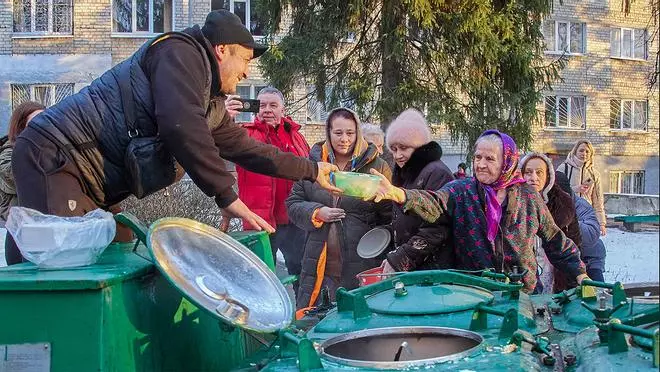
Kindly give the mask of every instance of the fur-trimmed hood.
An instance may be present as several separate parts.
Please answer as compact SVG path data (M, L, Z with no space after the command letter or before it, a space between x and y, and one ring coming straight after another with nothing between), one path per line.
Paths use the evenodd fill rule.
M428 164L437 160L440 160L442 156L442 148L437 142L432 141L414 150L410 158L402 168L397 165L394 166L393 175L393 185L400 187L408 182L412 182Z

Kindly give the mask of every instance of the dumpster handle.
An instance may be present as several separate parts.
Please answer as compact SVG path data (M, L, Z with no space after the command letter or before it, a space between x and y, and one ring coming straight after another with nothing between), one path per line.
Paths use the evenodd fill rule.
M148 227L144 224L134 215L128 212L122 212L114 215L114 220L128 227L133 231L137 238L137 239L133 248L133 253L145 260L153 264L155 264L153 260L139 253L137 249L140 243L141 243L147 246L147 239Z

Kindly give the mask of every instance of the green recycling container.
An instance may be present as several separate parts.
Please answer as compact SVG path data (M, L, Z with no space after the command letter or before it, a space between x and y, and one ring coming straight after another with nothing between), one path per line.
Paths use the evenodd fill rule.
M275 263L274 261L268 233L264 231L238 231L236 232L230 232L228 235L242 244L255 254L273 271L275 271Z
M133 252L133 244L111 244L97 263L91 266L59 270L41 270L29 262L0 269L0 371L53 371L223 371L232 369L242 360L259 349L260 344L243 330L224 323L190 303L153 265L145 247L139 246L139 255Z

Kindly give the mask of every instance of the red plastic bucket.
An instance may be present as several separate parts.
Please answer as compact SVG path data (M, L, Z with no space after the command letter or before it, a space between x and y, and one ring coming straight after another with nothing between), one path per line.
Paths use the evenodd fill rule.
M376 283L386 278L389 275L378 275L382 273L384 267L381 266L366 270L356 275L356 276L359 281L359 286L365 286Z

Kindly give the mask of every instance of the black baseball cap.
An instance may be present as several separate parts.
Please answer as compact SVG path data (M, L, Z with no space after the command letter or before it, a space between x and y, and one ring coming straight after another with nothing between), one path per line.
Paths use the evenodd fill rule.
M249 48L253 49L253 58L259 57L268 49L267 46L255 43L254 39L250 32L242 23L239 17L227 10L222 9L213 11L208 14L204 25L202 31L205 37L210 41L213 46L224 44L239 44Z

